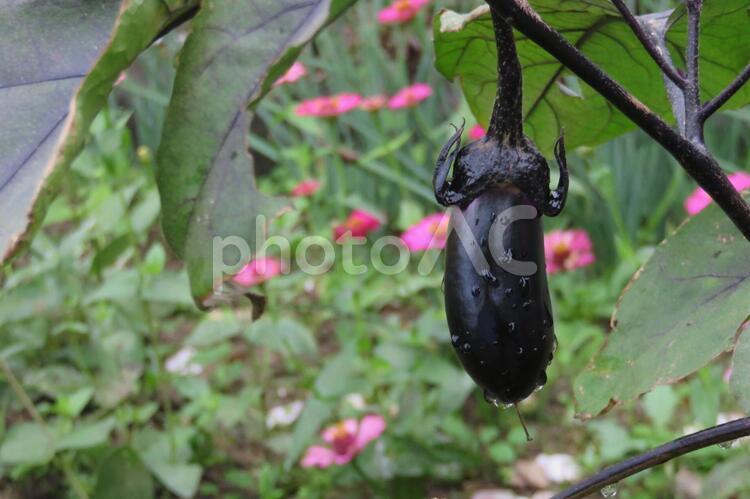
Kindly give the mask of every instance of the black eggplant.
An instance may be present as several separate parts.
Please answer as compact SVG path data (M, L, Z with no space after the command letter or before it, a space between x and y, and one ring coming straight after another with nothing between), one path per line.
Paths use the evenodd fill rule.
M530 139L523 135L521 104L521 69L516 55L512 29L508 22L492 12L498 51L498 93L486 137L460 148L463 126L452 136L439 155L433 183L437 201L451 208L451 231L447 242L444 287L446 313L452 342L461 362L474 381L484 389L486 398L496 404L515 404L546 383L546 368L551 361L556 345L545 264L541 214L555 216L563 209L567 193L568 177L562 136L556 143L555 153L561 172L558 187L552 192L549 187L549 166Z

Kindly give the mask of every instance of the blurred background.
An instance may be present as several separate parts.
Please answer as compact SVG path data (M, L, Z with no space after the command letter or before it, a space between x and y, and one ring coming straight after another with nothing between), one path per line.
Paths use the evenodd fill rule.
M165 247L159 227L159 200L153 176L153 159L171 89L176 54L188 31L185 27L153 45L122 78L107 107L93 123L85 151L77 158L32 245L0 277L0 358L0 498L133 497L152 491L154 497L447 497L485 499L549 496L569 482L629 455L697 429L737 417L737 408L724 381L728 363L724 357L675 385L662 387L585 424L574 418L572 383L607 337L610 315L625 284L663 237L687 218L685 203L696 187L671 157L641 132L633 132L600 147L570 150L571 185L567 209L556 219L545 218L549 256L557 265L550 281L559 347L545 386L521 405L534 440L527 443L515 413L488 404L460 366L450 345L441 290L443 262L439 247L415 247L407 271L387 276L372 269L352 276L336 264L330 272L315 277L293 269L247 267L234 283L267 295L266 314L253 323L249 303L202 313L193 306L184 269ZM270 232L290 239L293 251L303 236L318 235L330 240L343 226L369 238L439 231L424 219L440 211L430 187L435 156L452 131L450 124L467 120L467 132L475 124L457 86L435 72L431 20L441 7L468 13L479 1L432 1L416 8L410 19L375 22L387 2L359 2L302 53L300 63L259 106L248 138L262 192L292 198L296 209L274 221ZM601 495L634 498L750 497L748 444L708 448L626 480ZM706 132L707 143L728 173L748 169L749 109L718 115ZM427 276L416 270L424 252L439 262ZM353 248L355 262L368 263L370 243ZM53 450L40 441L46 432L64 436ZM641 12L669 8L670 2L641 2ZM331 101L309 100L344 93L357 95Z

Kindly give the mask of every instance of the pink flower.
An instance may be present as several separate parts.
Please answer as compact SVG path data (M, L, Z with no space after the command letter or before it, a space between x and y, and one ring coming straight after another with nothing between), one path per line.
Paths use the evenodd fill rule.
M545 255L547 266L547 270L549 274L564 271L568 271L592 264L596 259L590 238L586 231L581 229L573 229L571 230L555 230L544 235Z
M690 216L695 215L700 212L712 202L712 200L708 194L701 188L698 188L685 200L684 205L685 209ZM750 188L750 174L743 172L736 172L728 176L730 183L739 191L740 191Z
M396 0L389 6L379 11L378 16L378 22L382 24L394 24L407 22L414 18L423 5L424 6L430 0Z
M303 197L310 196L317 192L321 185L320 182L314 179L307 179L299 183L292 189L290 193L292 197Z
M354 237L364 237L370 232L376 230L382 225L382 221L375 215L366 211L357 209L352 211L348 218L341 224L337 225L334 229L334 238L337 240L343 236L348 234Z
M411 226L402 234L401 238L409 250L414 251L421 251L431 249L441 249L445 247L448 233L449 217L446 213L435 213L424 218L415 224Z
M122 84L126 79L126 73L123 71L119 73L118 77L114 83L113 85L116 86L118 86Z
M273 84L274 87L285 84L295 82L307 74L306 68L302 62L296 61L292 65L286 72L286 73L276 80Z
M331 446L329 447L314 445L309 448L302 460L301 465L306 468L315 467L324 468L334 465L342 465L349 462L366 447L368 443L380 436L386 428L386 421L380 415L367 415L359 422L355 419L346 419L333 426L326 429L322 432L322 439Z
M360 108L366 111L371 112L376 111L384 107L387 103L388 98L383 95L372 95L374 96L365 97L360 104Z
M358 107L362 99L360 95L352 93L343 93L332 96L323 96L304 101L297 105L295 112L298 116L332 117L346 113Z
M399 90L396 94L389 99L388 103L388 107L394 110L414 106L432 95L432 89L428 84L422 83L418 83Z
M469 138L476 140L483 138L486 134L486 131L481 125L477 124L471 128L468 134Z
M257 259L250 262L241 269L231 280L243 286L250 287L266 281L278 275L282 272L282 265L280 260L272 257Z

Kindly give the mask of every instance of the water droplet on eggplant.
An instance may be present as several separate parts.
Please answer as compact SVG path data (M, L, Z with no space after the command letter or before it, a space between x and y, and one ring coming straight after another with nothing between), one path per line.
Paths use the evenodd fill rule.
M601 495L606 498L611 498L616 496L618 491L617 490L617 484L611 484L604 487L600 490Z

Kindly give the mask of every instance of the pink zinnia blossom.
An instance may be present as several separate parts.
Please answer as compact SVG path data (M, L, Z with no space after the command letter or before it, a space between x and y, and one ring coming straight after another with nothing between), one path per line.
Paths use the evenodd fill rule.
M470 129L468 136L473 140L477 140L482 138L486 135L486 131L481 125L477 124Z
M429 0L396 0L387 7L379 11L378 16L378 22L381 24L390 24L403 23L412 20L421 8L423 6L429 2Z
M370 232L376 230L382 225L382 221L375 215L364 210L356 209L349 216L342 224L337 225L334 229L334 238L337 240L347 234L353 237L364 237Z
M436 213L428 216L411 226L402 234L401 238L409 250L414 251L421 251L431 249L441 249L445 247L448 234L449 216L445 213Z
M362 99L360 95L353 93L343 93L332 96L323 96L304 101L297 105L294 112L299 116L332 117L346 113L358 107Z
M250 262L241 269L231 280L243 286L250 287L266 281L278 275L282 272L282 266L281 261L276 258L270 257L257 259Z
M285 84L295 82L307 74L306 68L302 62L296 61L292 65L285 73L273 83L274 87Z
M314 193L318 191L321 185L319 181L314 179L309 179L300 182L292 189L290 193L292 197L304 197L313 195Z
M416 84L406 87L400 90L388 100L388 107L394 110L414 106L432 95L432 89L428 84L422 83L416 83Z
M547 266L547 271L551 274L556 272L567 271L586 266L592 264L596 259L593 249L592 243L586 231L581 229L573 229L571 230L555 230L544 235L545 255Z
M712 201L711 197L701 188L698 188L685 200L684 205L685 209L690 216L695 215L700 212L709 205ZM727 177L736 190L741 191L750 188L750 174L743 172L736 172Z
M366 111L371 112L376 111L383 108L387 103L388 98L383 95L372 95L374 96L365 97L360 104L360 108Z
M355 419L346 419L333 426L326 429L322 432L322 438L330 447L316 445L309 447L300 465L306 468L315 467L324 468L334 465L342 465L349 462L366 447L368 443L380 436L386 428L385 419L378 415L367 415L359 422Z

